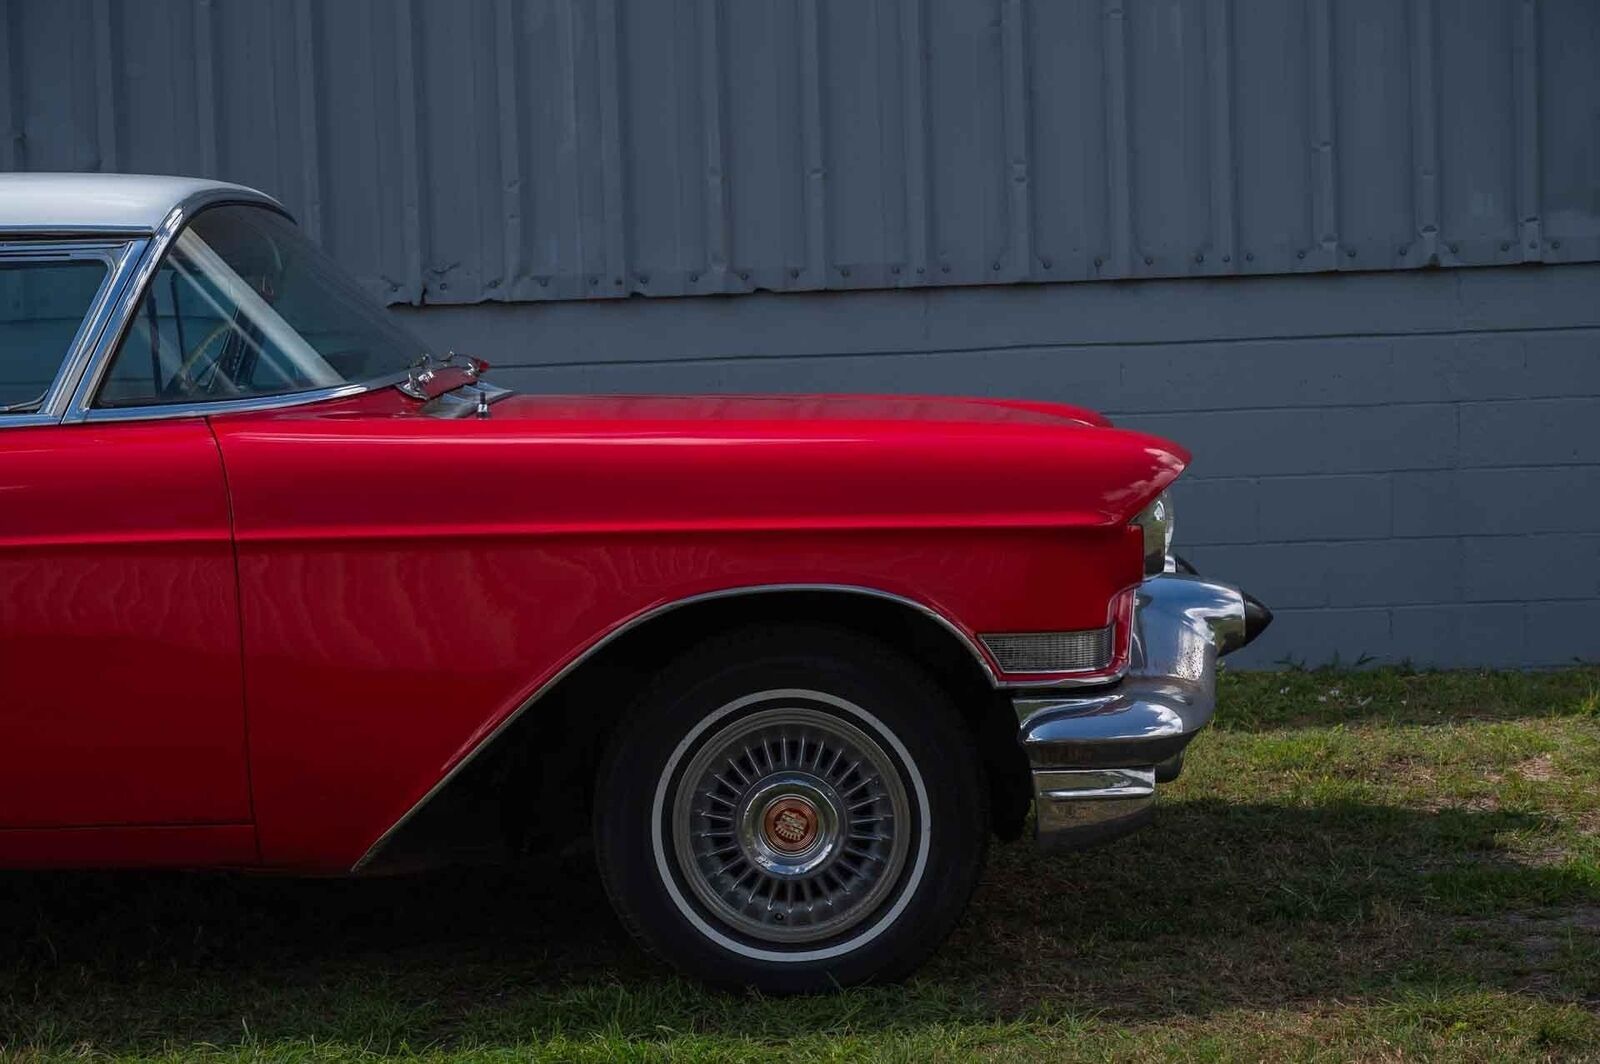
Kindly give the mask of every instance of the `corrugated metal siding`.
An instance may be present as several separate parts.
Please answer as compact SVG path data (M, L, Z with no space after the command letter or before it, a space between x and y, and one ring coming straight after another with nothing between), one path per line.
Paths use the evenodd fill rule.
M0 168L152 171L221 176L270 190L386 301L441 303L1277 273L1600 260L1600 5L1591 0L461 0L54 0L0 0Z

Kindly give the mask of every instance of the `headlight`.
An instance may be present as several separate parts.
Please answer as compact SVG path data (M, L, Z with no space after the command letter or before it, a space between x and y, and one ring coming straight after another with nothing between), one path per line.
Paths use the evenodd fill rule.
M1168 494L1163 492L1144 510L1133 519L1132 523L1142 529L1144 542L1144 571L1146 576L1158 575L1166 571L1173 541L1173 507Z

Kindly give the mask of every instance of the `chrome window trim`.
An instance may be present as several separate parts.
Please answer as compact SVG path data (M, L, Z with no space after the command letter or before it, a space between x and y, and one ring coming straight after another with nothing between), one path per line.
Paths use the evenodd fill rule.
M125 248L132 242L128 239L116 239L88 237L43 236L24 238L15 238L0 232L0 256L49 259L67 257L82 257L93 251L117 251Z
M22 241L26 242L69 239L106 239L122 241L151 236L152 232L148 227L138 226L54 224L56 225L0 226L0 241Z
M58 367L57 372L35 412L0 414L0 428L49 425L58 423L118 300L118 295L127 284L144 249L141 240L69 239L42 238L0 241L0 259L51 261L98 260L106 265L106 274Z
M13 428L48 426L53 426L59 424L59 419L52 415L31 412L24 413L0 414L0 432Z
M76 421L84 423L98 423L170 419L275 410L348 397L396 383L403 378L403 374L395 377L314 390L208 402L153 404L142 406L90 408Z

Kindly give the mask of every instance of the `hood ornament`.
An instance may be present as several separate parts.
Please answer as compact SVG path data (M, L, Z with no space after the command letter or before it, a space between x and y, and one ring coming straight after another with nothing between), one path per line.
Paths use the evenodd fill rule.
M491 405L512 394L511 390L488 382L481 377L488 368L488 362L451 351L439 359L425 352L409 367L406 380L396 385L399 391L410 398L421 401L420 413L426 416L442 418L475 418L486 419L492 416ZM443 370L457 370L465 379L438 380Z
M481 360L452 351L439 358L425 351L408 367L406 380L397 385L398 390L412 399L426 400L432 397L431 385L440 370L451 369L461 370L471 381L476 381L488 364Z

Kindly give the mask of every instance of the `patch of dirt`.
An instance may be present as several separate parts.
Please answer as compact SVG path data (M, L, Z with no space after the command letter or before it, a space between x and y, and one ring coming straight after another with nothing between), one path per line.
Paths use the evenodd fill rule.
M1421 808L1430 813L1438 813L1448 811L1458 811L1480 813L1493 813L1501 810L1501 803L1498 795L1493 793L1468 797L1445 796L1425 800L1420 803Z
M1545 782L1555 778L1558 774L1550 754L1542 754L1523 761L1512 767L1518 773L1525 779L1538 782Z

